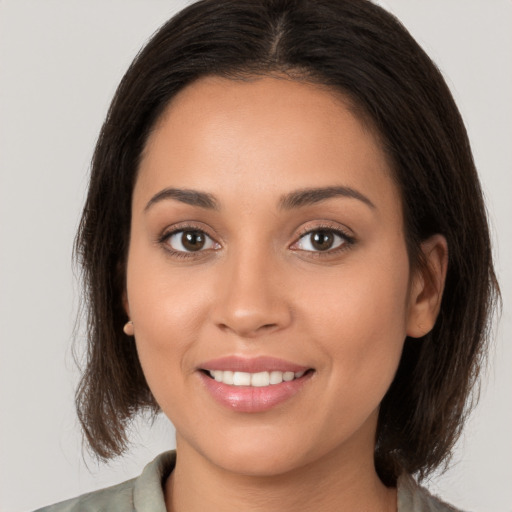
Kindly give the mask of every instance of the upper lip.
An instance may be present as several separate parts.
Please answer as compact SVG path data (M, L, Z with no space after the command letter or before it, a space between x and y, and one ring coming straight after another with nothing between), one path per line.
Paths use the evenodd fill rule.
M256 373L266 371L299 372L308 370L310 368L305 366L281 359L268 356L260 356L251 358L238 356L226 356L207 361L199 365L199 369L208 370L239 371L243 372Z

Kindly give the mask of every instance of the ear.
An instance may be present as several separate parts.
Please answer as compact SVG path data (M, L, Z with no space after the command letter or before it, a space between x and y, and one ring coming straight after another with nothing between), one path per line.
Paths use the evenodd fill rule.
M123 330L126 335L131 337L134 336L134 329L133 322L130 320L128 320L123 327ZM128 302L126 290L123 292L122 299L123 307L128 317L128 319L130 319L130 313L129 304Z
M444 236L437 234L429 238L420 245L423 253L423 265L416 270L416 274L412 278L409 299L409 307L407 323L407 335L416 338L421 337L428 333L433 327L439 312L444 288L448 263L448 246Z

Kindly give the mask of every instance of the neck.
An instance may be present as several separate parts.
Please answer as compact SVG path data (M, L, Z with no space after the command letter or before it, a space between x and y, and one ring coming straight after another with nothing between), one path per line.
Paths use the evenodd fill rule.
M242 510L249 512L304 512L314 510L325 512L349 512L363 510L371 510L377 512L396 512L396 489L384 487L375 471L373 461L373 452L364 460L359 459L357 465L347 453L331 453L304 466L280 475L264 476L240 475L220 468L197 452L189 445L178 440L176 468L166 482L166 506L168 512L202 512L206 510L213 512L238 512Z

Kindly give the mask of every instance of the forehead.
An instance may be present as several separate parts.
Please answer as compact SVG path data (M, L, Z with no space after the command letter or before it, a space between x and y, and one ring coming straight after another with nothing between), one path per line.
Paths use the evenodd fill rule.
M198 80L180 91L172 100L155 126L148 140L141 163L137 189L147 195L169 186L198 189L238 198L261 193L268 197L285 194L289 189L340 185L364 190L367 194L378 196L386 189L395 203L398 198L388 163L377 137L354 113L348 101L341 94L323 86L276 77L262 77L246 80L234 80L212 76Z

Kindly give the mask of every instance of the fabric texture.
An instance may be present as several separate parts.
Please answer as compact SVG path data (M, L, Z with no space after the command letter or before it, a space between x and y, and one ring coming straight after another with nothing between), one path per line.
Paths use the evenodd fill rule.
M176 456L176 451L169 451L160 455L147 465L140 476L117 485L96 491L53 505L39 509L34 512L166 512L164 497L163 484L175 466ZM398 503L397 512L461 512L456 509L434 497L428 491L417 484L409 475L398 478Z

